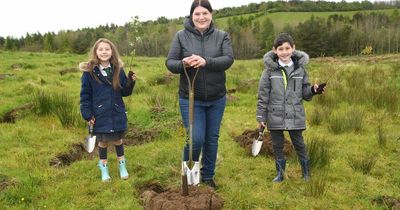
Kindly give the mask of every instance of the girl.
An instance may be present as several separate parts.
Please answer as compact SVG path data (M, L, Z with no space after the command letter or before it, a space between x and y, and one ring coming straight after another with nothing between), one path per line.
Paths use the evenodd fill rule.
M81 80L80 105L80 109L82 116L89 124L94 126L93 133L96 137L98 141L99 157L98 167L100 168L102 181L110 181L107 165L107 148L110 144L115 145L119 166L120 178L127 179L129 175L126 168L126 163L124 155L123 140L124 134L127 128L127 119L125 107L122 97L131 95L135 84L136 77L133 72L129 72L129 77L127 78L122 67L122 63L118 52L114 44L110 41L106 39L98 39L95 43L90 52L90 57L88 62L80 63L80 68L84 71Z
M323 93L325 88L319 90L316 83L313 87L309 83L305 66L308 62L308 56L304 53L299 51L294 54L295 50L294 42L291 36L286 33L282 33L275 39L273 47L273 53L267 53L264 57L264 61L266 67L260 79L259 86L257 110L257 120L262 127L267 126L271 134L276 164L277 175L272 182L279 182L283 181L286 162L283 152L283 148L284 136L283 131L288 131L300 161L304 180L309 180L309 174L308 159L302 133L306 128L305 113L303 103L303 99L309 101L312 99L313 95Z

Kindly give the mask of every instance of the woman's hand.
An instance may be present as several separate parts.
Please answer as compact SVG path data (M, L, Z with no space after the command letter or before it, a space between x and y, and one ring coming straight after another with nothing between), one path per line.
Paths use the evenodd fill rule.
M191 67L198 68L206 65L206 60L200 56L198 55L193 54L192 56L187 57L183 59L182 60L182 61L186 68L187 67Z

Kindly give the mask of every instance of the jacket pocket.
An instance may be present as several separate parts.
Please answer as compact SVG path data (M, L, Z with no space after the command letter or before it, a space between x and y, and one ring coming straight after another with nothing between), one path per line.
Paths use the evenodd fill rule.
M126 129L127 121L127 116L125 107L122 105L114 104L114 110L115 115L113 116L115 124L115 128L119 130L122 129Z
M269 105L268 108L268 112L267 121L268 121L267 123L273 127L279 126L283 126L284 113L283 112L283 106L281 105Z
M305 126L305 111L303 105L295 105L295 111L294 124L297 126Z
M105 111L105 106L101 104L102 105L96 105L94 108L94 113L95 117L100 116L104 114L106 110Z

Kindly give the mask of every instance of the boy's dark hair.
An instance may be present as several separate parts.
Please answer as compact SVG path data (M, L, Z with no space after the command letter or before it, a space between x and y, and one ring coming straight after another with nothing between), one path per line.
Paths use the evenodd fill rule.
M196 7L200 6L206 8L211 14L213 11L213 10L209 1L207 0L194 0L191 6L190 13L190 17L191 17Z
M283 44L283 43L288 42L292 48L294 45L294 41L290 34L286 33L280 33L276 38L274 41L273 47L275 48L275 49Z

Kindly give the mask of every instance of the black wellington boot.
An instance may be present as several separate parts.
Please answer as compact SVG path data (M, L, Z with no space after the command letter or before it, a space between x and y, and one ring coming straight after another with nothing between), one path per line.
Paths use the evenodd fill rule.
M277 175L273 180L273 182L282 182L284 180L284 176L286 165L286 160L284 159L277 159L276 161L276 165Z
M302 174L305 181L308 181L310 177L309 170L309 164L307 159L301 159L300 162L302 170Z

